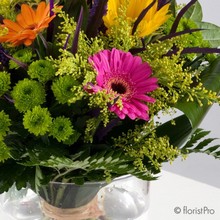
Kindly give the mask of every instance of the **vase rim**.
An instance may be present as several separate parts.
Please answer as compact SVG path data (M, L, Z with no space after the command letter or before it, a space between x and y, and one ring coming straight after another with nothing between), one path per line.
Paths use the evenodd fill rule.
M79 186L90 185L100 184L98 185L105 185L109 184L105 181L87 181L85 182L81 185L69 182L67 183L62 182L50 181L49 184L58 184L62 185L60 184L67 185L75 185ZM112 179L111 183L114 182L124 179L126 179L130 177L132 177L132 175L130 174L127 174L120 176L113 179Z

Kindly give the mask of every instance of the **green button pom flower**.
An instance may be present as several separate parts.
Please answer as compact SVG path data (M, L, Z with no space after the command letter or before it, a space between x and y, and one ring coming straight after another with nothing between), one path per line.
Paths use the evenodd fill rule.
M72 76L66 75L68 76L63 76L58 78L58 79L53 82L52 86L52 90L57 101L62 104L68 103L69 100L75 96L74 92L72 90L73 87L79 84L78 83L78 82L71 77Z
M28 70L28 75L33 79L37 79L41 82L44 83L52 79L55 75L55 69L51 62L47 60L38 60L36 61L31 63Z
M16 109L20 112L24 112L36 106L43 104L45 101L45 91L43 86L38 82L33 80L25 79L23 80L18 82L14 88L11 94L13 99L14 99Z
M39 106L35 106L32 110L28 110L25 114L23 120L23 124L25 129L26 129L31 133L32 133L37 136L41 135L45 135L49 130L50 127L52 123L52 119L49 112L47 108L42 108Z
M66 118L62 116L55 118L51 127L50 134L59 141L59 142L68 140L68 139L74 132L74 128L73 130L72 124L69 118Z
M32 55L32 50L28 48L24 48L26 49L22 49L17 51L13 54L13 58L25 64L30 63L32 61L33 53ZM14 60L10 60L9 63L9 68L12 69L17 69L21 66L17 64Z

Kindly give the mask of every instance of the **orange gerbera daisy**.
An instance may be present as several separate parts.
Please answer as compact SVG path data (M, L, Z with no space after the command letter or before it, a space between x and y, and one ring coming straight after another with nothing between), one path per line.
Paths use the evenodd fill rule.
M44 2L40 2L36 10L32 9L29 5L25 4L21 4L21 13L17 15L16 19L16 23L8 19L4 19L3 22L3 27L7 28L8 30L7 34L0 36L0 43L5 42L10 42L13 46L17 46L23 44L27 46L31 45L38 33L42 32L45 28L47 28L52 19L56 16L54 15L50 17L50 7L48 3L48 5Z

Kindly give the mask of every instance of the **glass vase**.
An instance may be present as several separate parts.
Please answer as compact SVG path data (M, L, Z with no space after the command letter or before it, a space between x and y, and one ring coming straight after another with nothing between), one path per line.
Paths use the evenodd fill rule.
M30 204L26 206L27 210L20 213L18 209L12 212L8 208L14 199L6 200L3 206L4 212L9 211L11 216L13 212L17 216L21 216L25 213L27 214L26 218L16 218L14 219L35 220L147 220L149 204L149 182L141 180L133 176L127 175L113 180L109 185L104 182L88 182L83 185L79 185L68 183L51 182L39 191L39 196L35 195L35 199L29 199ZM36 210L30 210L31 206L36 207ZM37 197L38 199L37 205L36 202Z

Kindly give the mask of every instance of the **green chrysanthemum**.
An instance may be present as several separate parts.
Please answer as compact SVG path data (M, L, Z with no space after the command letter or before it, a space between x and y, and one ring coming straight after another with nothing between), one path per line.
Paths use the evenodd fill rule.
M72 76L66 75L68 76L63 76L58 78L57 80L53 82L52 86L52 90L55 96L57 101L62 104L67 103L70 99L74 97L74 92L72 90L73 87L78 85L78 82L71 77Z
M11 121L8 115L3 111L1 111L0 114L0 140L6 135L9 130L9 126L11 125Z
M62 141L66 141L74 132L74 130L72 126L72 124L69 118L66 118L62 116L60 116L53 120L52 126L51 127L50 134L60 142Z
M14 58L22 62L23 63L30 63L32 60L33 55L32 52L29 48L24 48L26 49L22 49L17 51L12 55L13 57ZM18 69L20 66L12 60L10 60L9 63L9 68L12 69Z
M10 80L10 76L9 73L8 73L4 71L0 72L0 96L1 96L10 89L10 82L11 84Z
M43 83L48 81L52 79L55 75L55 69L51 62L47 60L38 60L36 61L31 63L29 67L28 72L29 76L34 79L35 78L39 80L39 81Z
M50 115L50 113L47 108L42 108L39 106L35 106L32 110L28 110L25 114L23 120L23 124L25 128L26 129L31 133L35 134L36 136L41 135L45 135L49 130L52 123L52 119Z
M15 102L15 106L20 112L24 112L28 110L34 108L32 107L37 106L43 104L45 101L45 91L42 85L38 82L33 80L25 79L23 80L18 82L14 88L11 94Z
M4 162L6 160L10 158L10 150L6 144L2 141L0 139L0 162Z

